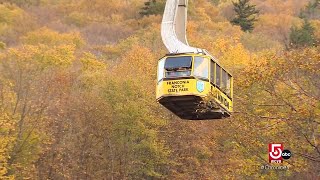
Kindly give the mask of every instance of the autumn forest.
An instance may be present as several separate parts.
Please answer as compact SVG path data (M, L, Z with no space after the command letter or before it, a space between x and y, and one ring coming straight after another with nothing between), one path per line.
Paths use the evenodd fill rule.
M158 60L168 52L161 40L160 27L165 0L0 0L0 179L187 179L320 179L320 0L245 0L251 5L254 18L237 18L236 4L239 0L189 0L187 34L190 45L204 48L216 57L234 75L234 112L230 118L212 121L194 121L182 120L156 102L155 93ZM292 157L280 164L270 164L268 160L268 143L283 143L284 148L292 152ZM264 169L263 165L285 166L289 169Z

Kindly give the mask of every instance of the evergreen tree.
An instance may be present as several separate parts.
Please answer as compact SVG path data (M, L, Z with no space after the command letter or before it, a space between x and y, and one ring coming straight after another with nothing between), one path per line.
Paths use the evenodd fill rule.
M290 37L290 45L293 47L298 47L311 46L315 45L316 41L316 39L314 33L314 29L310 23L307 19L304 19L304 23L302 27L300 28L296 28L298 27L294 26L291 28Z
M32 6L32 5L36 6L40 5L41 1L39 0L0 0L0 3L4 3L8 2L9 3L13 3L21 7L26 6Z
M221 0L211 0L211 1L215 6L219 5L220 1Z
M143 16L155 15L162 14L164 10L165 5L165 1L163 0L149 0L143 4L146 5L141 9L140 14Z
M251 32L254 28L254 22L257 21L256 16L259 12L260 11L255 9L255 5L250 5L249 2L251 0L239 0L239 2L233 2L234 8L235 13L236 11L236 17L230 22L235 25L239 25L243 31L247 31Z
M315 19L320 18L320 0L313 0L315 1L310 1L301 11L299 15L299 17L303 19L306 18L311 19Z

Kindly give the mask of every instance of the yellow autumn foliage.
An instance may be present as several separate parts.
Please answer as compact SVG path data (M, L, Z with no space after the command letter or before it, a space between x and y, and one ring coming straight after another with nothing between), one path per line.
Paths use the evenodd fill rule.
M38 68L44 69L50 67L67 67L71 65L75 58L74 53L75 47L71 45L62 45L54 47L54 48L43 45L35 46L31 45L27 45L17 49L9 49L6 57L1 61L12 61L25 70L29 70L32 71Z
M155 83L158 60L168 52L162 42L160 30L162 15L143 16L139 13L149 7L146 0L107 1L103 0L26 0L0 1L0 179L267 179L317 179L319 170L319 149L320 129L319 74L320 60L319 51L320 27L318 10L314 10L310 22L314 29L314 35L318 41L309 47L294 49L290 48L290 33L293 26L301 27L303 21L299 16L299 12L306 9L308 0L292 1L270 0L250 0L260 12L252 33L243 32L240 27L230 24L235 15L232 0L190 0L188 10L187 39L191 46L203 48L209 51L234 77L234 112L231 117L220 121L183 121L158 104L155 99ZM288 171L262 170L261 165L277 165L268 163L268 143L280 142L293 153L292 157L281 164L289 167Z
M133 46L131 50L124 54L121 59L121 62L117 65L116 66L112 72L116 77L125 80L127 79L132 80L137 84L142 91L148 94L153 94L154 86L154 80L157 76L153 73L156 71L157 58L153 55L149 49L144 47L138 46Z
M84 45L84 41L81 36L80 33L76 32L72 33L67 33L61 34L45 27L44 27L31 32L29 32L26 36L22 37L22 41L26 44L33 45L37 45L42 44L50 46L67 45L71 45L76 47L79 48Z
M12 4L6 3L2 4L1 2L0 7L0 36L3 36L8 34L14 27L15 23L16 23L23 19L23 16L25 16L25 12L23 10Z

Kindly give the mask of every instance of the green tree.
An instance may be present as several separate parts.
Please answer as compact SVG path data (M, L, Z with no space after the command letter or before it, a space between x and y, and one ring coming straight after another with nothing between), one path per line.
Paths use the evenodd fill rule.
M221 0L211 0L211 1L215 6L219 5L220 1Z
M165 1L163 0L149 0L149 1L144 3L145 6L141 8L140 14L143 16L155 15L162 14L164 10L165 5Z
M259 12L259 10L256 10L255 5L250 5L249 2L251 0L239 0L239 2L233 2L234 8L235 13L236 11L236 17L230 22L235 25L239 25L243 31L247 31L251 32L254 28L254 22L257 21L256 16Z
M13 3L19 6L29 6L36 5L36 6L40 4L41 1L39 0L0 0L0 4L2 2L6 2Z
M314 29L310 23L307 19L305 19L302 27L300 28L294 26L291 28L290 37L290 45L293 47L298 47L311 46L315 45L316 41L316 39L314 33Z
M305 9L302 9L299 15L301 19L302 18L315 19L320 18L320 0L312 0L314 1L310 1L304 8Z

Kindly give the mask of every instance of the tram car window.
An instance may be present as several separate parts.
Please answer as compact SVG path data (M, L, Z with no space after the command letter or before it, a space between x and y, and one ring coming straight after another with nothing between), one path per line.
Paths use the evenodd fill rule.
M208 60L207 58L199 57L196 56L194 60L194 76L196 76L200 78L206 79L206 81L209 77L208 76Z

